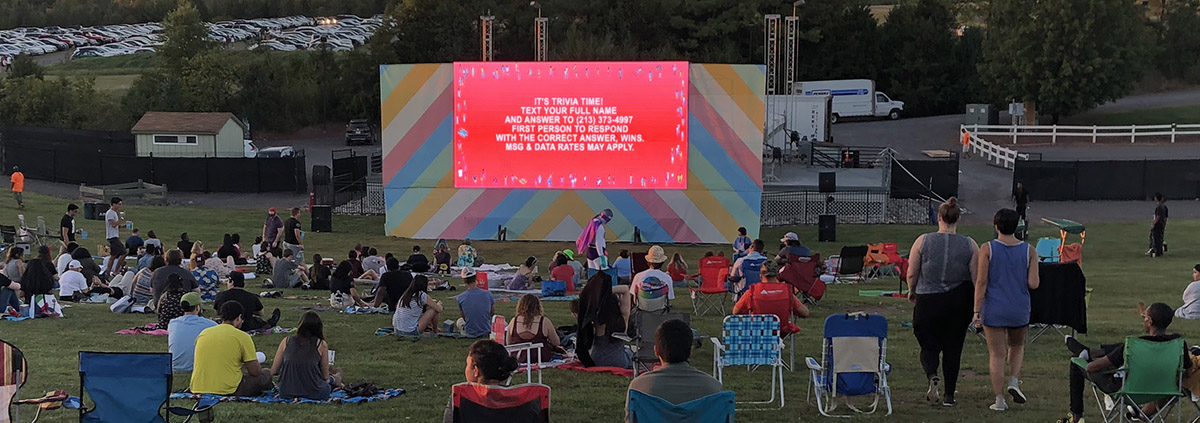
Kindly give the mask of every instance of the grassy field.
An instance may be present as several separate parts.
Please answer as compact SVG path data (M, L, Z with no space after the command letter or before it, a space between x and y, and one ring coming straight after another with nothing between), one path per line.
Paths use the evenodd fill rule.
M1063 416L1067 408L1067 354L1059 337L1046 336L1028 347L1022 388L1031 400L1000 414L987 409L992 397L987 377L986 344L972 336L967 339L957 408L930 407L922 401L925 383L917 358L918 350L911 330L901 324L911 320L911 305L903 299L858 297L858 289L895 289L898 279L888 278L861 285L834 285L814 313L815 317L800 323L804 329L795 345L797 358L820 355L821 316L859 310L886 314L890 321L889 357L896 415L905 421L1046 421ZM251 422L286 421L302 416L318 421L361 422L386 421L437 422L444 408L451 384L460 383L467 340L436 339L414 342L374 336L375 328L390 326L389 315L353 316L325 313L327 336L351 382L370 380L381 386L406 388L407 394L392 400L369 404L341 406L222 404L216 413L220 421ZM1145 259L1146 224L1090 224L1084 268L1095 291L1091 300L1089 334L1081 338L1085 343L1114 342L1141 330L1141 322L1133 308L1138 300L1178 305L1200 245L1184 235L1200 229L1200 220L1171 222L1169 257L1161 259ZM118 330L155 321L153 316L111 314L104 305L75 305L67 310L68 318L0 323L0 336L23 349L30 361L30 381L23 396L34 396L46 390L64 389L78 396L77 351L167 351L166 337L112 334ZM127 217L144 232L152 228L171 245L179 232L186 231L211 246L225 232L239 232L248 240L261 229L262 213L182 206L163 207L127 206ZM552 410L555 421L621 421L627 378L546 369L543 380L553 389ZM382 237L383 217L335 217L333 233L308 233L306 251L340 258L357 242L405 255L414 242L431 248L432 242ZM809 243L826 257L844 245L895 240L905 251L915 236L931 228L915 226L841 226L838 243ZM787 405L782 411L740 411L738 421L771 422L811 420L818 415L814 406L805 403L808 372L786 373ZM477 249L490 262L516 263L533 254L546 263L554 251L569 246L565 243L523 242L476 242ZM768 383L766 370L727 369L726 386L745 400L764 394ZM33 194L26 196L28 219L43 215L52 226L67 202ZM296 308L318 301L266 300L267 309L282 308L284 324L293 325L301 313ZM803 240L815 240L815 227L767 228L761 236L772 246L785 230L796 230ZM707 335L719 335L720 316L704 316L693 319L694 326ZM679 251L692 263L706 250L724 246L667 246L668 253ZM556 324L570 324L566 302L549 302L548 314ZM711 368L712 347L708 343L693 353L692 364L706 371ZM255 337L256 346L270 358L283 335ZM0 223L12 224L18 212L9 199L0 200ZM1172 327L1192 339L1200 337L1200 324L1181 320ZM42 421L62 422L75 420L70 411L55 411ZM979 241L991 236L990 228L972 227L963 231ZM77 220L91 234L101 233L100 222ZM1045 226L1034 226L1031 236L1056 236L1056 232ZM516 303L497 303L497 311L511 317ZM682 294L675 305L685 313L692 308ZM187 375L176 375L176 388L186 388ZM83 244L93 249L99 241L93 236ZM647 247L619 245L610 248L643 249ZM448 294L437 292L436 296L449 304ZM450 310L443 317L458 318L457 310ZM308 293L296 289L288 295ZM1089 403L1090 416L1098 417Z
M1185 106L1151 109L1147 109L1107 114L1085 115L1067 119L1073 124L1086 124L1120 126L1137 125L1167 125L1175 123L1195 123L1200 113L1200 104L1191 106Z

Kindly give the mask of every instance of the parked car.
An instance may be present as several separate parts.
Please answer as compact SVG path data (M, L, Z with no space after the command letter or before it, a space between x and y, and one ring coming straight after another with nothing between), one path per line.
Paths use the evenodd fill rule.
M295 156L295 152L292 146L284 146L278 147L261 148L257 151L256 158L270 158L291 157Z
M364 145L374 145L376 140L374 127L369 120L363 119L355 119L349 121L346 127L346 145L353 145L359 144Z

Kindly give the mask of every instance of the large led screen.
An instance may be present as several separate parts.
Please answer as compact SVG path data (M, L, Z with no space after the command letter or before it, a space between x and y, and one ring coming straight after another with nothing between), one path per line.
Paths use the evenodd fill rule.
M626 189L687 189L688 62L455 62L454 67L454 123L453 134L454 186L458 188Z

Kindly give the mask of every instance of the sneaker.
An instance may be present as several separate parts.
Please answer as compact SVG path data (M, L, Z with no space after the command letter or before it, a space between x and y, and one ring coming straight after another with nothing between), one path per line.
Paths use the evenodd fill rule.
M1080 416L1076 416L1071 413L1067 413L1066 417L1056 420L1056 423L1084 423L1084 419Z
M1081 343L1073 336L1069 335L1065 335L1065 343L1068 349L1071 353L1073 357L1079 357L1082 352L1086 351L1086 347Z
M940 386L941 382L940 377L934 376L929 379L929 386L925 396L926 401L935 405L941 396L940 393Z
M1006 411L1008 407L1006 400L1002 397L997 397L995 403L989 406L989 409L995 411Z
M956 402L955 398L951 395L947 395L943 400L942 402L942 406L947 407L952 407L956 406Z
M1020 390L1018 384L1010 384L1007 388L1007 392L1012 398L1014 402L1018 404L1022 404L1026 403L1027 399L1025 395Z
M272 313L271 317L267 321L267 327L273 328L277 324L281 317L281 313L280 309L276 308Z

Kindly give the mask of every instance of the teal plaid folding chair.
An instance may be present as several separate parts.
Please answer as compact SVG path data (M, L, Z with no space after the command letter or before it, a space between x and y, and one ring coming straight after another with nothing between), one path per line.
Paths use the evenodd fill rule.
M746 401L741 403L774 405L778 393L778 408L782 408L785 404L783 377L784 363L782 359L783 342L781 337L780 322L776 315L731 315L724 318L722 339L709 338L714 345L713 373L723 385L724 367L745 365L751 371L761 366L770 366L771 395L768 401Z
M1105 393L1094 384L1090 384L1100 410L1104 410L1104 422L1130 421L1128 413L1141 422L1165 422L1172 408L1179 403L1184 394L1181 388L1183 369L1184 340L1180 338L1164 342L1155 342L1132 336L1126 338L1123 353L1125 363L1123 367L1114 371L1124 373L1122 388L1108 395L1115 405L1110 409L1106 408L1103 399ZM1140 407L1144 404L1163 400L1167 401L1159 404L1159 411L1153 416L1145 415ZM1071 358L1072 365L1086 368L1088 362L1080 358ZM1181 420L1182 410L1177 415L1177 420Z
M724 391L680 404L673 404L661 398L637 391L631 390L627 399L627 423L671 423L678 422L701 423L733 423L735 412L735 394L731 391Z

